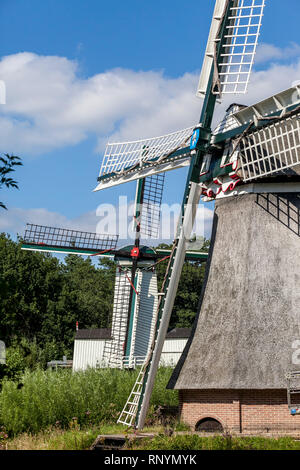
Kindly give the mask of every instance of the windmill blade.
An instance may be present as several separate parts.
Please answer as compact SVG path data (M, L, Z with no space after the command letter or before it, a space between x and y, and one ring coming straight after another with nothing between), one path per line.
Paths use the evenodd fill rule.
M273 122L243 136L239 143L239 163L240 167L238 172L244 182L246 182L269 176L281 176L279 175L291 176L300 175L300 108L298 107L295 111L286 114L281 118Z
M38 251L37 250L45 251L71 253L86 254L86 255L104 252L108 252L115 249L118 241L118 235L110 235L94 233L68 229L30 224L26 224L26 228L23 240L22 249Z
M6 365L6 350L5 343L2 341L0 341L0 364L4 365L5 363Z
M108 143L106 147L98 179L99 184L94 191L96 191L162 172L168 171L189 165L190 161L190 154L189 141L195 127L190 127L173 133L158 137L130 142L118 143Z
M265 0L217 0L216 3L202 71L200 77L197 93L198 96L204 97L208 86L212 65L215 64L214 78L213 83L213 92L221 97L222 94L242 94L246 93L252 69L262 22L263 13L265 5ZM221 42L220 48L216 45ZM224 26L223 23L224 18L226 20ZM221 36L221 25L223 32Z
M145 236L148 238L158 238L159 235L160 223L161 205L163 193L165 178L165 173L161 173L159 174L155 174L150 176L145 179L144 191L142 209L140 225L141 235Z

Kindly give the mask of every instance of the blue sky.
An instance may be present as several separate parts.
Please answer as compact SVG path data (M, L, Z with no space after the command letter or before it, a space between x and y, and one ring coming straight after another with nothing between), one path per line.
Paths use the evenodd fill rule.
M5 202L9 210L0 212L0 230L15 235L22 232L26 222L30 222L95 231L97 222L96 209L100 203L118 204L118 196L126 194L130 200L134 197L135 183L93 194L106 140L151 137L192 125L198 121L202 102L194 96L207 39L214 1L197 0L167 0L146 2L135 0L109 2L98 0L0 0L0 79L5 81L7 89L7 105L0 105L0 131L1 151L21 155L24 165L15 175L21 190L2 190L0 199ZM290 86L293 80L300 79L300 43L298 22L300 7L299 0L288 0L283 4L282 0L268 0L252 82L247 96L239 97L239 101L249 104ZM186 174L184 170L168 173L164 201L171 204L180 202ZM212 204L205 207L207 219L206 232L208 236L212 215ZM237 101L235 97L226 100L217 110L216 117L220 118L230 101Z

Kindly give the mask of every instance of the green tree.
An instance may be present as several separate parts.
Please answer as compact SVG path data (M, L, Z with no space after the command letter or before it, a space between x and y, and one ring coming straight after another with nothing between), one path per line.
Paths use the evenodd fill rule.
M199 299L204 278L206 263L205 261L185 261L180 280L169 327L171 328L180 327L188 327L192 326L197 311ZM169 260L165 260L157 265L158 284L159 288L161 287L167 266ZM210 240L205 240L201 251L208 252ZM172 245L161 244L156 248L171 249Z
M18 187L17 182L10 177L10 173L14 172L16 166L21 166L22 164L21 159L18 157L13 155L5 154L2 156L0 156L0 190L4 185L8 188L12 187L18 189ZM0 202L0 207L6 209L7 209L3 202Z
M33 357L34 342L48 353L43 355L43 362L52 359L58 359L61 355L66 354L70 357L72 351L75 332L75 322L79 320L81 328L107 327L112 311L115 267L113 262L106 260L100 261L97 267L92 264L90 260L73 255L67 256L64 264L49 254L21 250L21 241L15 242L3 233L0 238L0 336L9 346L15 338L28 340L31 344L22 349ZM49 357L52 351L57 357Z

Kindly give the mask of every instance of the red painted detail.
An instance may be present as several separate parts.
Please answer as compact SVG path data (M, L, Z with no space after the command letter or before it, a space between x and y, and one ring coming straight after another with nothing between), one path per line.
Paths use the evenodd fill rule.
M125 274L127 279L129 282L132 288L136 294L137 295L139 295L139 293L135 288L135 287L131 281L127 274Z
M223 192L226 193L230 188L230 186L232 183L228 184L227 184L225 189L223 189Z
M239 179L239 176L237 174L234 173L229 175L230 177L230 178L234 180Z
M215 197L215 194L212 189L208 189L207 194L207 196L211 198Z
M137 231L140 231L141 223L137 217L135 216L132 217L134 218L136 225Z
M134 247L131 251L130 253L131 257L136 258L138 258L140 253L140 251L138 247Z
M232 168L234 172L237 168L238 166L238 160L237 160L233 162L232 163Z
M46 244L42 242L39 242L38 245L40 245L45 246Z
M231 192L233 190L240 181L241 180L237 180L233 182L229 185Z
M92 256L96 256L112 251L109 249L105 250L102 250L104 251L98 252L97 253L90 255Z

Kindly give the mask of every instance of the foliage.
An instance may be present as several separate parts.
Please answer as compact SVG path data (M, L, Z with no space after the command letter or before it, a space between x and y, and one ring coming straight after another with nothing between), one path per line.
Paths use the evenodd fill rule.
M48 254L37 252L30 252L21 250L21 241L15 242L4 234L0 234L0 337L7 345L16 347L16 337L19 345L23 342L21 349L24 357L28 355L35 358L44 368L48 360L61 358L63 355L72 356L73 344L75 332L75 323L79 320L80 328L107 327L109 323L112 309L115 266L113 262L106 260L101 260L98 267L94 266L89 259L84 259L75 255L70 255L65 258L65 263L60 263L58 259Z
M204 279L206 262L200 261L186 261L183 267L182 274L180 280L170 323L170 329L177 327L190 327L193 323L197 311L201 288ZM165 260L157 265L157 271L159 288L161 287L167 266L169 260ZM201 251L208 252L209 246L209 240L205 240ZM161 244L157 248L172 249L172 245Z
M138 371L133 371L113 369L90 369L84 372L73 373L69 370L47 371L37 370L33 372L26 371L21 378L22 387L19 387L17 382L5 379L2 385L2 390L0 394L0 426L4 426L7 432L11 435L27 432L37 433L51 426L58 426L62 428L70 428L103 424L116 422L119 413L122 409L136 379ZM177 393L169 390L164 390L172 372L172 368L160 368L156 380L151 403L153 407L160 405L177 405Z
M18 189L18 186L16 181L11 178L9 174L15 171L15 166L21 166L22 164L21 159L18 157L13 155L5 154L2 156L0 156L0 190L4 185L8 188L12 187ZM3 202L0 202L0 208L2 208L7 209Z

